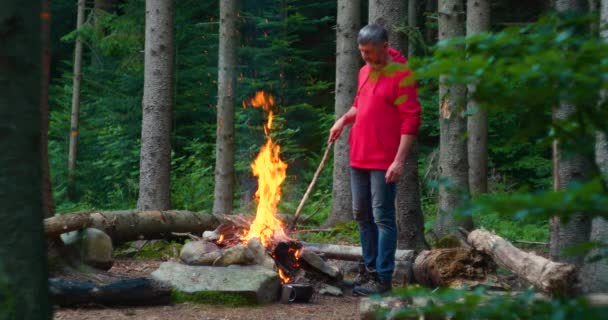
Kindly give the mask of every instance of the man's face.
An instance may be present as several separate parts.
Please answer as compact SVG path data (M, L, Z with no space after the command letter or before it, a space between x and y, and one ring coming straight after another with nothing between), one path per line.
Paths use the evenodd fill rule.
M362 59L369 65L375 68L383 66L386 62L386 53L389 45L385 42L382 44L376 44L372 43L360 44L358 46Z

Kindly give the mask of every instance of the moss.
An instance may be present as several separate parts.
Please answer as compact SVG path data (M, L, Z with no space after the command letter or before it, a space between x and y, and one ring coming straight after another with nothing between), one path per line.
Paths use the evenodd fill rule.
M437 248L456 248L462 246L458 237L453 235L447 235L437 240L434 247Z
M155 241L146 243L142 248L138 250L132 247L130 242L123 245L115 250L114 257L133 257L137 259L157 259L178 257L183 245L183 244L177 242L161 240L162 241Z
M215 291L208 291L192 293L186 293L175 290L172 290L172 302L179 303L187 302L199 304L207 304L227 306L252 306L258 303L254 294L238 293L230 293Z

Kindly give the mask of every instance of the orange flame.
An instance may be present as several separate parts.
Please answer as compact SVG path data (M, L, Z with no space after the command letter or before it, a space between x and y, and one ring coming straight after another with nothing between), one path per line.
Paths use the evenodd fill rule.
M273 114L271 109L274 104L274 99L271 95L266 95L263 91L259 91L254 98L249 101L249 105L256 107L261 107L268 112L268 119L267 123L264 127L264 132L267 137L267 141L261 150L251 167L254 175L258 177L258 189L256 192L256 196L259 200L255 219L252 224L249 231L242 238L244 242L256 237L259 238L263 246L267 247L272 244L274 239L286 239L287 235L285 234L282 222L275 217L277 205L280 199L280 186L285 179L287 166L279 157L280 150L280 146L274 144L272 140L268 135L272 127Z
M220 234L220 236L218 240L217 239L217 243L221 243L224 239L224 235L222 234Z
M291 279L285 275L283 271L279 268L278 271L279 276L283 284L288 283Z

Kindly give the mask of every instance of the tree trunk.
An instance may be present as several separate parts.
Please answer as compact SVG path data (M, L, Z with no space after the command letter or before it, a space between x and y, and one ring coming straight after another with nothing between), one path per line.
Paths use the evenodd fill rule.
M413 268L414 277L417 283L427 287L450 287L457 285L465 284L467 280L472 281L486 281L488 276L496 274L496 265L489 256L474 250L465 248L447 248L445 249L437 249L429 251L423 251L416 257Z
M421 206L418 171L418 157L419 151L418 142L415 141L406 160L404 172L397 185L396 209L398 233L397 247L400 249L410 249L419 252L430 248L425 239L424 232L424 218Z
M322 255L326 258L331 259L351 261L358 261L362 260L362 251L361 247L351 246L345 245L323 244L300 242L304 247L318 254ZM409 261L413 260L415 252L412 250L397 250L395 254L395 261Z
M42 7L41 22L42 59L41 95L40 99L41 121L41 137L40 144L41 148L42 180L42 191L43 211L45 219L54 215L54 205L52 189L50 177L50 168L48 154L48 140L49 118L49 112L48 93L50 77L51 54L50 35L51 15L50 4L50 0L41 0Z
M494 261L532 283L536 287L546 292L552 293L569 294L574 292L577 281L577 274L575 266L571 264L553 262L531 252L527 252L520 250L504 239L492 233L482 229L478 229L469 233L467 241L477 250L481 251L493 257Z
M340 117L350 109L357 91L357 77L361 62L358 50L357 38L360 22L360 0L338 0L337 7L336 48L336 75L335 98L335 110L336 118ZM346 127L341 136L334 144L333 193L332 210L323 227L330 227L340 223L352 220L352 198L350 180L349 148L348 139L350 132L350 127Z
M408 26L410 29L409 34L413 33L414 30L418 31L417 26L417 12L418 14L417 5L417 0L408 0ZM408 37L408 57L414 56L415 49L416 45L412 37Z
M90 213L79 213L59 214L44 220L46 234L50 237L56 237L63 233L90 227L102 230L110 236L114 243L136 240L142 240L161 239L170 237L172 232L200 234L208 230L213 230L219 226L221 218L212 215L195 213L188 211L146 211L127 210L123 211L114 211Z
M0 41L2 45L0 51L0 149L2 153L0 160L0 231L2 237L0 244L0 319L52 319L52 307L49 301L48 276L44 233L42 224L43 214L41 168L41 86L42 67L41 21L48 17L48 12L41 12L41 1L4 1L0 13Z
M584 292L608 292L608 261L606 257L606 246L608 243L608 222L604 219L599 217L592 219L590 235L590 241L597 241L603 246L593 250L589 253L581 271L581 280ZM605 132L599 132L596 134L595 155L595 161L604 179L604 184L608 179L608 141ZM604 41L608 41L608 29L605 28L608 26L608 0L602 0L600 11L600 25L604 28L600 34ZM603 101L608 98L608 92L605 91L600 94ZM598 261L592 261L592 260L603 254L603 258ZM608 190L608 182L604 187Z
M403 32L398 32L396 28L404 26L405 22L407 6L407 2L402 0L369 0L369 13L368 18L369 24L378 24L383 26L388 32L389 41L390 45L405 54L407 51L407 38Z
M461 203L463 196L468 193L468 177L467 144L464 138L467 128L467 122L461 115L465 101L466 85L445 85L446 77L441 75L439 91L440 104L439 109L440 137L439 166L440 179L447 181L439 187L439 213L433 229L435 236L439 238L449 234L454 234L459 226L471 230L473 226L472 219L466 218L456 220L453 213L454 209ZM439 41L441 41L463 36L465 32L464 15L464 9L462 0L440 0L438 4L439 26Z
M170 185L171 129L173 94L174 51L173 38L173 27L174 4L173 0L146 0L145 33L145 57L142 130L141 139L140 174L138 209L143 210L165 210L171 208Z
M558 217L553 217L550 222L550 255L552 260L572 263L581 266L584 260L584 256L570 254L563 250L570 247L587 242L589 239L589 234L591 230L591 220L583 213L577 213L570 216L568 223L562 223ZM554 146L554 175L554 188L558 190L566 188L571 182L578 181L583 181L588 178L590 166L590 159L585 155L575 151L561 149L559 141L555 141ZM559 12L584 12L586 8L586 1L582 0L555 0L555 9ZM575 113L577 107L565 102L561 102L558 108L554 110L553 117L557 120L563 120L568 118L571 114Z
M68 162L68 196L72 201L76 201L75 174L77 151L77 144L79 121L80 97L80 90L82 74L81 72L82 66L82 42L79 35L76 39L74 53L73 77L72 100L70 135ZM81 29L84 23L85 7L85 0L78 0L77 19L77 30Z
M237 21L237 0L222 0L220 4L220 33L218 73L218 94L217 117L215 182L213 214L224 214L231 213L233 208L234 188L234 162L235 157L234 124L236 97L236 50L238 38Z
M487 192L487 182L488 136L488 117L486 109L480 109L477 103L473 100L472 96L475 91L475 85L469 85L468 90L467 109L473 112L468 118L468 153L469 175L469 188L472 195L475 195ZM466 32L468 36L490 31L490 0L467 0L467 11Z

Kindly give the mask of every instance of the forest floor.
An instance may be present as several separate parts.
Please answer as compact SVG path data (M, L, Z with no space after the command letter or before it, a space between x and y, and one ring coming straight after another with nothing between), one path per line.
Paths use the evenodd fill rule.
M96 306L76 308L59 308L54 311L54 320L110 319L115 320L161 320L178 319L182 320L241 319L262 319L266 320L281 319L359 319L359 298L347 295L343 297L333 297L316 294L310 303L304 303L282 304L278 302L272 304L257 306L227 306L203 304L177 303L166 306L109 308ZM112 273L131 276L147 276L156 269L163 262L159 260L125 259L116 259L113 267L108 271Z

